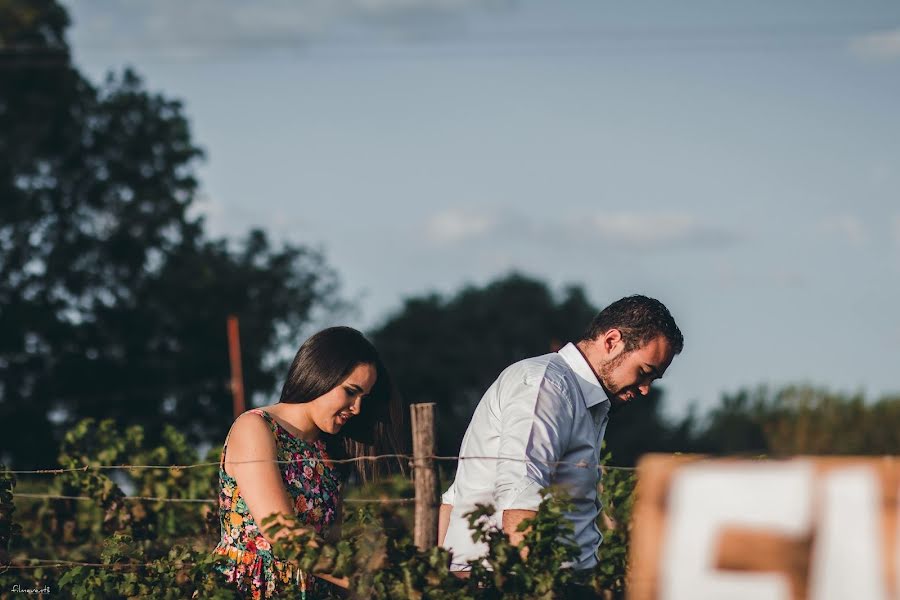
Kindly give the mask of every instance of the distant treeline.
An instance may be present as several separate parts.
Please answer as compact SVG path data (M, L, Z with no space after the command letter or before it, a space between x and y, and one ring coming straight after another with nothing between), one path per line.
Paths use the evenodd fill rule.
M895 455L900 453L900 395L888 396L869 402L861 395L838 394L808 386L789 386L778 389L762 387L723 396L718 406L700 418L693 414L674 422L661 419L653 398L644 404L633 403L617 415L619 422L610 425L607 441L618 464L632 464L643 452L692 452L713 454L778 457L799 454L822 455Z
M476 403L501 370L513 362L558 348L563 342L577 339L598 308L590 303L581 287L573 286L556 295L543 281L514 273L479 287L469 286L448 297L429 295L407 299L401 309L372 334L386 356L403 393L413 402L435 402L438 407L440 452L455 455ZM799 453L830 454L900 454L900 394L871 401L860 395L843 395L807 386L790 386L778 389L762 386L727 395L707 415L690 414L675 421L664 416L664 384L645 397L631 402L613 414L605 437L615 465L633 465L644 452L693 452L717 454L780 455Z

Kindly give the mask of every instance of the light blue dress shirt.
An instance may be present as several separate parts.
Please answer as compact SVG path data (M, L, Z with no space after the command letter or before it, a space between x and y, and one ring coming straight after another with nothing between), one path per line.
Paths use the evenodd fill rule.
M453 553L452 570L466 570L466 561L484 556L487 547L473 542L465 515L477 504L492 504L497 509L493 524L501 526L503 509L537 510L541 500L539 490L552 484L567 490L575 509L566 515L574 524L574 540L580 548L578 559L570 566L580 569L597 565L596 552L603 537L595 524L601 507L598 495L600 450L608 420L610 403L590 366L576 346L570 342L558 352L523 360L506 368L486 392L477 406L463 440L455 480L442 497L442 502L453 506L443 546Z

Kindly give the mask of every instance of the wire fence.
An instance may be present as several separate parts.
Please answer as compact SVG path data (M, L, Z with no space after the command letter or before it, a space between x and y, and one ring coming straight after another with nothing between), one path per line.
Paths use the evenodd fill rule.
M344 459L329 459L305 458L301 461L315 464L320 461L326 463L338 464L385 459L407 459L413 468L416 460L460 461L471 460L490 460L529 463L537 462L554 467L566 465L578 468L595 468L603 470L635 471L636 467L615 466L596 463L561 461L537 461L513 457L469 456L448 456L432 455L419 457L409 454L385 454L381 455L369 455ZM220 466L219 461L182 465L88 465L72 468L52 468L29 470L9 470L5 472L15 475L57 475L92 471L153 469L174 471L215 466ZM214 504L219 501L215 498L179 498L131 495L122 497L122 500L135 501ZM95 499L89 496L29 493L13 493L14 498L45 500L71 500L86 501ZM415 498L344 498L342 502L352 504L406 504L415 502ZM262 463L291 464L296 461L258 459L243 461L224 461L229 465L254 464Z
M568 466L576 468L609 470L636 471L637 467L609 465L584 461L546 461L516 457L490 456L452 456L430 455L418 456L410 454L383 454L381 455L368 455L343 459L303 458L302 463L346 464L384 459L408 460L413 468L415 462L425 460L449 461L486 460L540 464L553 467ZM124 470L157 469L179 470L226 465L255 464L262 463L293 464L297 462L288 460L255 459L243 461L208 462L183 465L84 465L80 467L64 468L51 468L28 470L10 470L5 472L16 475L55 475L73 472L81 472L111 470Z
M130 501L144 501L178 503L203 503L214 504L219 501L214 498L176 498L141 496L124 496L120 499ZM53 494L19 493L14 493L12 498L60 500L76 500L83 501L96 499L89 496L57 495ZM385 504L406 504L414 502L415 498L347 498L342 500L343 503L360 504L376 503Z
M208 462L178 465L140 465L130 464L108 465L86 465L68 468L51 468L24 470L7 470L3 472L14 475L61 475L69 473L82 473L92 471L130 471L151 469L176 471L208 467L219 467L224 464L233 465L268 463L283 464L308 463L345 464L381 460L408 460L413 470L416 464L426 460L445 461L490 460L542 464L555 467L564 465L576 468L624 471L629 472L635 471L636 467L609 465L584 461L538 461L516 457L488 456L454 456L432 455L418 456L411 454L383 454L362 456L342 459L305 458L298 461L261 459L241 461ZM139 563L110 564L48 559L27 558L26 561L40 564L12 564L4 566L0 571L8 569L19 570L31 570L47 568L86 567L119 570L127 570L159 566L158 563ZM136 501L214 505L219 502L217 498L181 498L132 495L119 498L125 501ZM96 501L92 496L39 493L12 493L13 499ZM415 498L345 498L341 502L353 504L409 505L415 502ZM194 563L182 563L181 567L192 567Z
M45 568L84 567L102 568L112 570L128 570L141 568L158 567L160 563L121 563L115 564L72 561L52 559L42 559L28 558L29 561L40 563L41 564L21 565L9 565L0 569L0 571L8 569L13 570L31 570ZM196 563L183 562L180 566L185 567L197 566Z

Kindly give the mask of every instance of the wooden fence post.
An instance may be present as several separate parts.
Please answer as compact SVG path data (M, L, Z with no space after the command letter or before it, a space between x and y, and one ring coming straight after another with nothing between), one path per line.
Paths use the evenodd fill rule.
M434 403L411 404L411 416L414 460L413 465L415 492L414 541L419 550L427 550L437 544L438 505L438 491L434 457L435 453L435 434Z
M227 330L229 350L229 356L231 371L231 377L230 386L233 397L233 411L235 419L245 411L245 404L240 350L239 331L239 325L237 316L233 315L229 315L227 319Z

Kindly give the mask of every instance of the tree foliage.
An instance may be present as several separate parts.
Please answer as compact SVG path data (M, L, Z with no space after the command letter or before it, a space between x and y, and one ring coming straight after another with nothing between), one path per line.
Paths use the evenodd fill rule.
M62 431L82 417L108 417L145 425L148 436L159 440L165 423L178 424L196 441L219 439L230 419L225 321L230 313L240 318L247 395L270 392L282 376L283 361L273 359L283 343L295 347L301 330L317 309L336 305L336 276L318 252L296 244L274 247L263 231L251 231L238 243L210 237L193 209L199 188L194 169L204 153L195 145L181 102L148 91L139 76L129 69L95 87L72 66L64 34L69 23L65 10L53 1L7 0L0 4L3 84L0 91L0 419L22 424L1 437L0 456L19 465L45 465L53 459Z
M719 405L711 411L703 428L696 433L696 445L714 454L763 454L775 456L788 456L794 454L837 455L875 455L900 453L900 396L886 396L873 401L865 399L862 394L846 395L804 385L795 385L777 389L762 386L725 395Z
M455 455L475 407L484 392L503 369L516 361L556 350L569 341L578 341L599 309L590 303L581 287L570 286L557 295L541 280L519 273L512 273L480 287L470 286L447 298L435 294L410 298L373 333L373 339L388 361L402 391L411 402L436 402L438 411L438 446L441 453ZM608 445L620 465L633 465L640 455L649 451L687 451L692 449L692 415L680 422L669 422L662 414L662 392L655 388L648 397L616 410L607 432Z
M569 287L558 297L541 281L519 274L510 274L481 287L469 286L448 298L435 294L410 298L371 335L390 366L400 388L411 402L436 402L438 414L438 445L440 453L455 454L475 406L484 392L504 368L516 361L555 350L566 341L578 338L596 312L580 287Z

